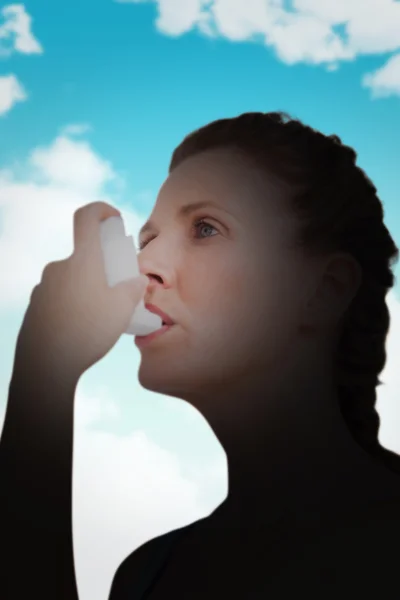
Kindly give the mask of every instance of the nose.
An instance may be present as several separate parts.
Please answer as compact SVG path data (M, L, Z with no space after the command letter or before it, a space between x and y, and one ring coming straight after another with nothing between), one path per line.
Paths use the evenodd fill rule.
M140 274L146 275L149 279L149 284L148 289L150 290L159 287L165 288L166 289L172 287L172 274L164 261L155 257L151 258L148 254L147 258L143 256L138 257L139 269Z
M145 274L148 278L149 282L146 289L144 297L144 303L152 302L161 290L161 289L165 289L170 286L165 285L165 280L159 275L154 273L146 272L141 270L141 274Z
M145 274L149 279L149 286L153 287L157 287L160 286L165 287L164 285L164 281L161 276L153 273L142 273Z

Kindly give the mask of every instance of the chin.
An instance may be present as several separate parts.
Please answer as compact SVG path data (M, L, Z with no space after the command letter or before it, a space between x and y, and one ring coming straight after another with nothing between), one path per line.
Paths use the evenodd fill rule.
M195 363L182 356L173 360L154 359L154 357L142 356L138 372L138 381L143 388L153 392L186 400L205 393L206 372L208 373L209 366L203 364L200 368L198 359Z
M165 366L146 364L146 361L142 361L139 368L138 375L138 381L143 388L149 391L169 396L180 397L180 393L182 392L182 378L170 368L169 369Z

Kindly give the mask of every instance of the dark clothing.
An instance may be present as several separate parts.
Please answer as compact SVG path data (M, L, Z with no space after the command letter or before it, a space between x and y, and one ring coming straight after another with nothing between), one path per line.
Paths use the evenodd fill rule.
M267 550L265 557L264 587L255 593L249 581L249 596L245 598L240 594L240 600L255 600L259 598L275 600L292 600L303 596L310 600L324 600L361 599L388 600L400 598L400 498L372 506L356 515L350 515L320 530L294 533L301 539L296 541L297 550L286 564L277 565L271 554L271 561ZM186 527L172 531L148 542L140 550L145 550L139 565L135 552L123 561L114 578L109 600L145 600L157 586L174 548L188 531L197 525L194 523ZM231 591L226 593L226 598L235 598ZM212 595L207 594L204 600L215 600ZM189 589L185 598L192 597ZM177 594L176 600L182 600Z
M118 569L113 581L112 587L110 593L109 600L145 600L160 578L174 547L189 528L193 527L197 523L194 523L186 527L169 532L146 543L147 548L150 552L149 560L145 562L138 575L137 568L131 570L131 564L136 562L136 553L134 552L125 559ZM135 573L134 577L131 573Z

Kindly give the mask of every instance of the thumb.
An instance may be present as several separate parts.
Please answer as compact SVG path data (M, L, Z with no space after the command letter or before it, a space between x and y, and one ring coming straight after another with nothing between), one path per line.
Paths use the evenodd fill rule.
M134 306L136 306L144 296L147 287L149 283L148 277L144 275L141 275L137 277L120 283L115 287L122 292L128 295Z

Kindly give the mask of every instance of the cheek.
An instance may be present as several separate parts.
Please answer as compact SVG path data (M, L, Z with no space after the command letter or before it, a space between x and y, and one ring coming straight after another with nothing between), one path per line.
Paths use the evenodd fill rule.
M257 278L256 269L250 267L242 255L235 257L231 256L223 257L214 255L211 263L197 263L196 270L191 271L185 282L185 297L181 296L185 305L189 308L190 314L189 318L191 334L187 340L190 347L201 355L204 351L211 360L221 361L221 351L226 352L227 347L231 348L229 354L239 351L238 340L245 345L246 339L253 339L255 327L249 323L255 317L255 304L257 304Z
M185 276L180 294L182 300L189 312L190 329L195 332L198 341L211 338L215 341L218 335L225 340L242 336L243 340L248 339L261 338L266 335L285 335L285 330L292 331L299 295L299 283L301 279L298 268L293 264L293 257L286 257L272 250L255 248L250 252L248 247L232 254L232 248L227 254L204 253L204 259L200 260L196 257L195 266L186 265Z
M214 255L205 256L204 261L196 261L196 267L192 269L187 269L183 288L181 292L181 298L189 310L193 319L201 318L206 321L214 316L221 319L226 312L234 312L237 306L242 304L244 299L249 298L250 291L254 284L254 277L246 270L245 262L241 257Z

